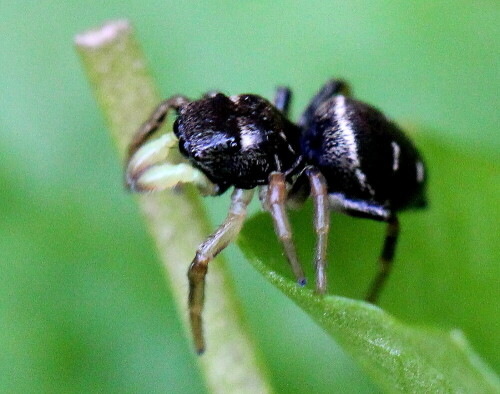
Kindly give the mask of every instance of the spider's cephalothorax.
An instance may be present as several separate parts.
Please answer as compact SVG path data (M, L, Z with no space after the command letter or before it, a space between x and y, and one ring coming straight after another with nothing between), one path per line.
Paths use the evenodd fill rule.
M386 222L387 230L379 261L380 267L367 296L367 301L375 301L390 270L399 231L398 212L402 209L425 206L426 171L422 158L412 143L395 124L373 107L350 98L346 83L332 79L314 97L296 125L287 119L291 93L288 88L278 88L273 105L262 97L249 94L229 97L217 92L207 94L199 100L191 101L182 96L175 96L162 102L136 135L130 146L126 175L127 184L131 190L140 191L160 190L173 187L180 183L194 183L204 194L217 195L234 186L228 216L224 222L198 249L188 272L190 288L189 300L190 318L197 352L204 350L201 320L206 272L209 262L237 236L244 222L247 207L253 196L253 189L259 186L262 205L272 216L276 233L282 244L286 256L299 283L304 284L305 278L296 253L285 205L298 205L311 195L314 207L314 227L317 237L315 252L316 288L321 295L326 292L326 252L330 210ZM177 112L173 133L167 133L149 142L149 137L164 123L170 109ZM189 162L174 164L167 161L168 150L176 145Z
M267 184L270 173L276 171L289 173L293 171L299 152L300 128L286 119L281 112L265 99L255 95L225 96L219 92L198 101L194 101L180 108L174 126L174 132L179 140L179 149L195 167L199 169L214 183L218 185L221 192L232 186L245 189L251 189L257 186Z

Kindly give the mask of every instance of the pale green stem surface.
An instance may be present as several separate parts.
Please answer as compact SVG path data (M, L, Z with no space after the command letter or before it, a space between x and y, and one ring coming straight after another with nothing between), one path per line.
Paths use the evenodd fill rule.
M92 87L119 151L122 160L131 137L160 101L158 91L148 71L145 59L129 25L126 21L113 21L98 29L85 32L76 37L76 45ZM218 258L210 267L207 279L206 304L203 316L207 349L204 355L197 359L210 391L216 393L266 393L272 391L263 365L259 362L255 347L242 321L228 274L222 259ZM187 309L188 282L186 273L197 246L210 232L208 221L198 195L189 189L180 193L167 192L140 196L139 203L155 241L187 334L191 340Z

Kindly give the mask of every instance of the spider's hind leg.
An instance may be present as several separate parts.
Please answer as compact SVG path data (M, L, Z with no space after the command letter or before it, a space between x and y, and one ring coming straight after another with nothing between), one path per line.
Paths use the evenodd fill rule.
M396 216L392 215L387 221L386 234L381 254L379 258L379 270L371 285L366 297L366 301L373 303L375 303L391 271L399 233L399 222Z
M375 303L391 271L395 253L399 232L399 222L395 213L390 209L384 206L373 203L369 203L365 201L349 199L338 193L329 194L330 208L355 217L370 219L387 223L385 239L379 259L379 266L378 271L371 284L365 300L372 303Z

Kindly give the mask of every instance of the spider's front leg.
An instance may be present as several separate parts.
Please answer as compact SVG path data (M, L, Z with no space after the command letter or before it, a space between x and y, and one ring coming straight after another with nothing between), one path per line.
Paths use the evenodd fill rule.
M208 180L204 174L187 163L172 164L167 161L170 149L176 147L178 143L177 138L171 131L149 142L148 138L163 125L170 110L177 110L190 101L182 96L174 96L160 104L150 117L141 127L135 135L129 147L126 171L126 185L130 190L138 192L159 191L174 187L180 183L194 183L204 195L213 195L217 193L218 187Z
M248 205L251 201L254 191L252 190L235 189L231 198L231 203L227 217L217 230L200 245L197 251L194 259L188 270L189 286L189 306L190 320L196 349L199 354L203 353L205 347L202 328L202 311L204 303L205 279L209 262L235 239L242 227L245 219Z
M127 162L130 162L131 159L140 147L144 145L149 137L161 127L165 123L169 111L172 110L178 111L183 106L191 101L187 98L180 95L176 95L167 99L160 103L148 119L139 129L134 136L129 146Z
M267 187L267 194L264 198L264 208L270 212L274 222L275 231L282 244L285 254L300 285L305 285L306 281L302 268L299 262L293 241L291 228L285 206L287 196L285 180L284 174L278 172L274 172L269 175L269 183Z

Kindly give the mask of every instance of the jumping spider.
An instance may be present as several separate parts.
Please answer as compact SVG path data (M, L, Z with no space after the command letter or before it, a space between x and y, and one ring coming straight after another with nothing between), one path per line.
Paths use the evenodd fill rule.
M200 354L204 349L201 315L203 306L205 278L209 262L233 240L241 230L248 206L257 186L262 205L272 216L276 233L299 284L304 286L305 278L298 259L286 210L286 205L298 205L311 195L314 208L314 228L318 238L315 249L316 289L319 294L326 293L327 283L325 269L330 210L336 210L352 216L367 218L388 223L385 240L379 260L380 267L367 295L367 301L375 301L390 271L399 231L397 212L407 208L417 208L426 206L425 193L426 173L421 155L399 128L375 108L350 98L347 83L331 79L314 97L296 124L287 119L292 92L286 87L277 88L274 105L258 95L246 94L229 97L219 92L209 92L199 100L192 101L183 96L174 96L162 102L143 126L139 129L130 146L126 174L127 185L131 190L140 192L164 190L180 183L193 183L206 195L219 195L234 186L228 215L220 227L200 245L188 270L190 319L196 348ZM177 113L172 132L150 141L149 137L163 125L171 109ZM190 163L172 164L166 161L169 149L175 145Z

